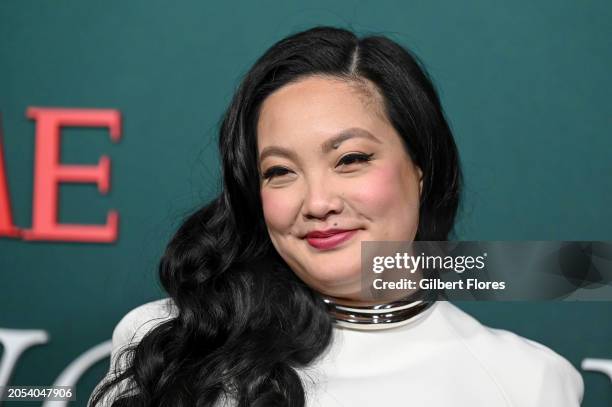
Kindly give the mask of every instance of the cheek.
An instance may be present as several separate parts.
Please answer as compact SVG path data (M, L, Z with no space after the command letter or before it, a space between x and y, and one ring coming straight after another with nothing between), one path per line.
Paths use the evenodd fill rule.
M296 204L295 194L291 194L289 191L279 190L263 189L261 193L262 206L265 220L267 225L271 232L282 233L288 230L292 225L295 218Z
M372 221L375 227L380 227L380 232L384 234L386 238L397 238L404 241L406 232L411 234L418 222L419 199L418 194L418 184L413 175L408 173L398 166L389 165L377 168L361 181L359 187L353 195L357 210Z
M393 208L404 206L409 199L409 186L404 183L407 181L402 179L400 170L393 166L386 166L377 168L373 171L364 179L360 180L359 184L359 188L355 191L355 195L363 206L364 211L366 209L373 214L383 214Z

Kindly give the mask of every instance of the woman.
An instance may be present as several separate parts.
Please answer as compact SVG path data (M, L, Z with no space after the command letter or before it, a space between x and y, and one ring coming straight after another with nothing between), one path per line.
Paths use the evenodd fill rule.
M374 304L363 297L360 288L360 241L446 240L455 220L461 180L457 150L433 86L412 54L385 37L358 38L347 30L320 27L290 36L271 47L247 73L225 116L220 131L220 152L223 163L223 191L215 200L189 217L171 240L160 263L160 279L170 298L139 306L124 317L114 330L111 372L92 397L89 405L136 406L373 406L377 405L444 406L578 406L582 398L582 378L569 362L546 347L506 331L487 328L449 302L398 298L385 304Z

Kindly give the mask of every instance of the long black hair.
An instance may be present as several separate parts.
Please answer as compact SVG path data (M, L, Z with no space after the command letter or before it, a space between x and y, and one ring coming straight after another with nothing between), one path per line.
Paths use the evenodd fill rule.
M461 174L457 149L434 88L418 59L403 47L383 36L358 37L348 30L327 27L318 27L289 36L278 42L260 57L244 78L222 120L219 142L223 171L223 189L218 197L188 217L170 241L158 267L161 283L178 309L177 316L153 328L139 342L128 347L121 354L129 364L95 392L89 404L94 406L114 387L126 380L130 385L111 406L212 406L223 398L230 399L238 406L303 406L306 402L304 388L296 369L312 363L330 345L333 323L320 296L295 275L272 246L265 225L260 197L256 131L260 106L268 95L287 84L310 75L324 75L349 81L370 80L382 97L386 116L401 137L410 156L423 173L417 240L446 240L453 225L459 200Z

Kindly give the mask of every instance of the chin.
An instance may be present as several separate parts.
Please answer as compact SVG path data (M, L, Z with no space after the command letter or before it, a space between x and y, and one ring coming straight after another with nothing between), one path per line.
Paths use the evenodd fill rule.
M328 267L318 265L318 269L312 273L309 273L309 278L314 281L317 286L322 288L337 289L338 287L345 286L349 283L355 284L355 282L359 283L361 276L361 271L359 267L338 267L338 262Z

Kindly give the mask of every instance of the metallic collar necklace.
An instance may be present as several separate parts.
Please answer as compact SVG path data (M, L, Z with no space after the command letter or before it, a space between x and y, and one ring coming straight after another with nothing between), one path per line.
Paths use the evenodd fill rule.
M407 324L415 319L434 304L436 296L430 292L420 297L412 295L404 299L398 300L388 303L360 306L342 304L338 300L323 295L323 300L327 306L329 312L334 319L336 324L343 327L359 330L375 330L392 328Z

